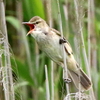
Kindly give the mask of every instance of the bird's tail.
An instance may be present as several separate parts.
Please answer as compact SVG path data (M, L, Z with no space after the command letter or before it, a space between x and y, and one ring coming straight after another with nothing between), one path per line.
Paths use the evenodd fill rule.
M76 87L82 91L87 90L91 87L92 84L88 76L84 73L82 69L78 68L78 70L74 72L75 71L69 70L69 73Z

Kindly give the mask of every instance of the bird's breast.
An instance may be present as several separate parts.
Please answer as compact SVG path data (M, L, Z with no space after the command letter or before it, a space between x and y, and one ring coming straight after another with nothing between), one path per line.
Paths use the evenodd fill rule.
M44 52L45 52L45 54L55 62L58 63L60 61L62 61L62 51L61 53L62 49L60 44L59 46L59 38L57 37L51 36L53 37L50 37L40 38L39 41L37 41L38 44L40 49Z

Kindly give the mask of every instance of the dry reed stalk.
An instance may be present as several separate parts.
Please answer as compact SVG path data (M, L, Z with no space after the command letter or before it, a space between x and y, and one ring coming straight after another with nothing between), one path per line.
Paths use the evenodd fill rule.
M68 13L68 6L66 1L63 5L64 14L66 22L66 29L67 27L66 34L67 32L66 36L68 39L69 33L69 24L68 19L69 21L68 15L69 11Z
M23 28L22 25L23 18L23 14L22 11L23 13L22 8L22 3L19 1L17 1L16 9L17 11L17 16L19 20L20 24L19 22L20 27L18 31L18 35L20 36L20 39L21 37L24 42L22 43L24 43L24 47L23 48L25 47L27 58L27 60L29 67L30 74L33 79L34 79L34 77L32 69L31 56L28 43L27 38L25 34L26 33ZM21 39L18 41L21 42ZM20 44L21 46L21 43Z
M24 42L22 43L24 43L24 47L22 47L26 49L25 50L27 58L27 62L29 66L30 75L32 78L36 86L36 79L34 74L33 71L32 66L33 68L32 63L31 56L28 42L27 38L25 34L26 33L25 29L24 29L22 24L23 18L23 13L22 6L22 2L21 1L17 1L16 10L17 8L17 16L19 20L19 26L20 26L18 30L18 35L21 37ZM38 61L36 61L37 67L38 65L38 63L37 65ZM38 51L36 49L36 55ZM39 57L38 57L35 59L39 59ZM19 43L21 41L20 39Z
M94 22L95 20L95 14L94 10L95 12L94 7L94 0L88 0L88 46L89 44L88 51L88 59L90 66L92 66L97 72L97 58L96 55L97 57L96 47L96 43L95 30ZM92 44L92 45L91 46L91 44Z
M35 53L36 55L35 60L36 70L38 73L39 69L39 57L40 59L39 53L39 49L37 43L35 41ZM32 71L32 73L33 73L33 72Z
M81 21L83 16L81 15L83 11L82 10L82 9L81 7L79 12L79 8L78 1L76 0L74 0L75 9L76 17L77 29L76 28L77 32L76 37L74 39L77 53L77 59L80 66L81 66L80 54L79 50L80 52L80 38L79 37L81 36L82 32L82 21ZM81 91L80 84L79 85L79 100L81 100L81 93L80 95ZM79 74L79 78L80 80L80 76ZM81 14L78 13L80 13L81 11ZM80 33L81 33L81 34L80 35ZM83 37L82 38L83 40ZM77 39L76 40L76 38L77 38Z
M31 57L29 46L27 38L25 34L26 33L25 30L24 30L22 25L23 17L22 2L21 1L17 1L16 8L17 12L16 10L17 14L17 17L20 23L19 22L20 28L17 30L18 32L17 31L18 35L21 39L18 40L20 41L18 41L22 49L20 51L24 52L23 53L24 55L26 51L27 61L29 68L30 75L36 86L37 82L36 84L36 78L34 74L33 69ZM35 42L35 47L36 61L35 59L36 63L35 61L36 68L36 72L40 71L39 70L39 50L37 45ZM34 96L34 89L32 88L31 87L32 95L33 98L37 98L37 95L35 95L35 97ZM23 96L27 97L24 99L28 99L27 89L25 89L24 93L25 91L25 95ZM23 47L25 51L22 51ZM23 41L24 45L22 43Z
M62 46L63 58L64 62L63 75L63 79L67 79L65 80L69 79L68 76L68 72L66 60L66 53L64 49L64 45ZM63 35L62 22L61 16L60 7L59 0L57 0L58 12L58 17L60 28L61 36L63 39ZM69 88L69 86L66 82L66 89L68 95L70 93ZM70 100L70 98L68 99Z
M51 63L51 100L54 100L54 64L52 60Z
M50 100L50 94L49 83L48 76L47 65L45 65L45 71L46 83L46 100Z
M83 37L82 25L82 4L78 1L80 0L74 0L75 8L76 16L79 30L80 34L80 40L82 44L83 48L82 47L83 55L84 59L86 68L87 69L88 75L90 78L91 80L91 77L90 70L91 72L90 67L88 61L87 55L86 54L85 45ZM92 87L89 91L89 94L91 98L91 100L95 100L94 93L93 94L93 89ZM81 8L79 8L80 6ZM82 2L82 1L81 0L81 2ZM81 11L80 12L80 10L81 10Z
M94 68L97 73L97 71L96 64L97 66L96 60L97 62L96 55L96 50L95 45L96 47L96 41L94 29L94 18L95 14L94 9L94 0L88 0L88 55L89 69L90 71L90 66L94 67ZM90 93L92 96L92 100L96 100L95 99L93 88L91 88ZM95 48L91 48L92 44L94 47Z
M4 39L4 58L3 69L2 74L3 78L3 82L2 80L3 84L4 94L5 100L15 100L14 87L13 79L12 75L12 71L10 57L9 46L8 45L9 43L8 42L7 31L5 19L5 10L3 0L0 0L0 17L1 15L0 20L0 28L2 35Z
M51 0L45 0L46 7L47 17L48 23L51 28L52 28L53 25L52 20L52 13ZM55 62L51 61L51 100L54 100L54 73L53 75L54 71L54 63Z
M4 100L4 96L3 85L2 81L3 81L2 73L3 69L2 58L3 60L2 55L4 51L2 48L3 38L1 35L3 34L0 32L0 96L1 100Z

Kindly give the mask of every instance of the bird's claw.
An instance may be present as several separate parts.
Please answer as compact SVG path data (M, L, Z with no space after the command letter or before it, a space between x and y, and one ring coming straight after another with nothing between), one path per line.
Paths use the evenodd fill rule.
M69 78L66 79L65 77L64 82L68 84L71 82L71 79Z

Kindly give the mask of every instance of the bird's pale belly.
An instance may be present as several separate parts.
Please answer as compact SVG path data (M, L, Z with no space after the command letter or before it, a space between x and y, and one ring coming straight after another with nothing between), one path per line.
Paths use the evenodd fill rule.
M51 59L58 64L59 64L60 66L63 61L62 56L62 52L60 51L62 51L60 46L58 45L53 44L55 43L50 43L46 42L41 45L38 41L39 48Z

